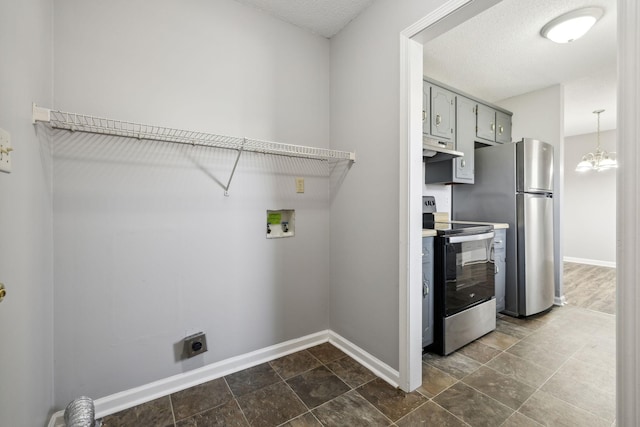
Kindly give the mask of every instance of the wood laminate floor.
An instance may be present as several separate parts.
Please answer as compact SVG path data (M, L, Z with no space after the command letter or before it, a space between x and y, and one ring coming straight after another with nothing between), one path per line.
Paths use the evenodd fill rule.
M616 269L614 268L574 263L564 262L564 292L568 304L610 314L615 314L616 283Z

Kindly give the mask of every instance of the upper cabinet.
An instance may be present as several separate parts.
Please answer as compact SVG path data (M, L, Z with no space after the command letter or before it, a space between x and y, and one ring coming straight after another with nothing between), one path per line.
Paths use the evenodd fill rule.
M455 142L455 93L425 81L423 83L423 134L427 137L450 146Z
M464 152L465 156L454 159L453 166L454 178L453 182L474 184L474 147L475 149L474 136L476 103L471 99L458 95L456 99L457 150Z
M488 103L436 82L424 79L423 84L423 138L465 154L461 157L446 160L426 158L425 175L425 183L429 184L474 183L474 150L476 146L511 142L511 113L496 107L491 107Z
M512 116L496 110L496 137L495 141L499 143L508 143L512 142L512 134L511 130L512 128L512 124L511 120Z
M441 141L455 141L455 95L451 92L437 86L431 86L431 135L435 138Z
M476 140L481 143L485 142L490 144L497 143L506 143L511 142L511 115L482 104L477 104L477 111Z

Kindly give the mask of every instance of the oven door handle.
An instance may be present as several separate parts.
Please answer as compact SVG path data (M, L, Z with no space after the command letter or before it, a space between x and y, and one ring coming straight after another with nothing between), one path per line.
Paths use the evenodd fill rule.
M489 239L494 237L494 231L487 233L470 235L458 236L447 237L446 240L447 243L460 243L464 242L484 240Z

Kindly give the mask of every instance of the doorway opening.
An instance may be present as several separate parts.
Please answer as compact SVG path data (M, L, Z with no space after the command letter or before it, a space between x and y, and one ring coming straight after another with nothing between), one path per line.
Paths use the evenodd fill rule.
M419 317L414 314L421 310L415 303L414 299L420 290L420 286L411 285L420 282L420 236L417 232L420 228L420 199L422 195L421 156L421 139L422 135L420 111L420 99L416 99L416 95L421 93L423 66L422 50L425 43L452 28L457 26L498 2L494 2L490 5L485 4L483 10L472 10L469 2L458 1L449 3L402 33L406 40L402 39L401 60L401 93L402 99L401 108L406 108L401 113L401 138L405 138L408 143L401 153L401 175L405 173L408 178L406 193L401 190L401 203L406 202L406 211L402 207L401 235L405 236L408 243L405 254L401 253L401 271L406 271L406 286L403 293L401 276L401 328L400 371L401 387L406 390L413 390L412 384L420 384L420 373L421 353L419 335L421 331ZM563 293L561 289L557 297L562 297ZM565 166L561 162L560 171ZM562 267L558 272L562 275Z

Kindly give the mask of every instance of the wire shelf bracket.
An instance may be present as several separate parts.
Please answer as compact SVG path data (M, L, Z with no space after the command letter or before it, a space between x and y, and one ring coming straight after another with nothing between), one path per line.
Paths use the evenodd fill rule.
M355 152L350 152L267 141L242 137L236 137L184 130L97 117L88 115L61 111L40 107L33 103L32 108L32 123L42 122L47 123L53 128L66 130L98 134L168 142L198 146L236 150L238 153L225 189L225 195L228 196L228 191L242 153L246 151L274 155L336 162L341 161L355 162Z

